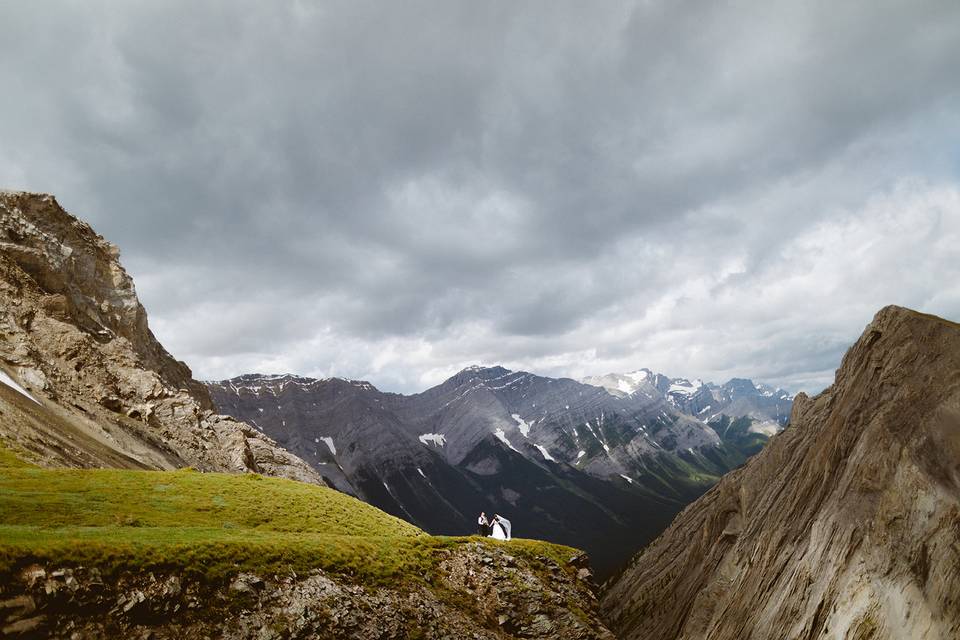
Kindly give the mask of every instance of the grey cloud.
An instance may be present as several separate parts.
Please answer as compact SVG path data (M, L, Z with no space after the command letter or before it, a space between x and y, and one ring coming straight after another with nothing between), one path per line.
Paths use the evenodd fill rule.
M226 1L211 3L34 3L0 10L8 35L0 45L0 80L10 96L0 107L0 184L50 192L121 247L161 339L205 377L223 377L251 367L292 367L299 371L371 378L389 388L416 389L464 363L501 361L553 373L603 373L602 367L657 366L674 374L765 376L798 389L822 384L876 306L899 300L939 313L960 313L949 283L959 280L949 247L895 246L889 254L856 243L879 227L868 219L878 196L900 204L914 222L933 215L925 194L956 215L946 188L957 184L958 89L954 66L960 55L960 9L955 2L752 3L644 2L586 6L582 3L346 2L271 4ZM848 241L871 268L884 270L883 260L932 261L918 282L903 269L868 284L817 226L840 218L862 221ZM840 271L818 270L808 256L819 252ZM950 220L922 242L957 233ZM781 281L796 292L772 294Z

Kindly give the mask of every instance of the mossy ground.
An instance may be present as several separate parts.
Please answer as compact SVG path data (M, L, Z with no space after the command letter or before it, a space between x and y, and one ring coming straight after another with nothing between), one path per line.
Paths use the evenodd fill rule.
M486 545L508 544L512 554L530 557L545 555L563 564L576 552L572 549L539 541L517 540L506 543L472 537L431 537L416 527L349 496L330 489L292 481L247 474L114 470L42 469L25 464L0 445L0 576L33 562L94 566L108 574L123 571L176 571L220 580L240 571L277 572L292 570L302 572L317 568L374 583L402 577L418 579L434 573L442 551L463 543L481 541Z

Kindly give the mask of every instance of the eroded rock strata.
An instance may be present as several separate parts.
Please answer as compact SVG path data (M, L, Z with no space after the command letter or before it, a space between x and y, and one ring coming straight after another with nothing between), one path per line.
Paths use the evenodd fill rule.
M510 550L470 544L445 552L436 574L426 579L399 579L386 586L366 584L338 575L317 571L306 574L261 575L245 572L219 582L197 580L174 573L124 574L107 578L94 569L34 565L27 567L0 591L0 629L4 636L44 637L77 640L97 638L151 638L156 640L213 637L235 640L248 638L269 639L452 639L501 640L508 638L614 640L597 616L597 602L581 557L572 557L565 567L544 557L531 560L509 554Z
M894 306L880 311L844 359L833 386L814 398L797 396L789 426L743 468L733 472L678 516L668 530L634 559L622 576L607 589L603 602L612 628L623 640L672 639L914 638L951 640L960 637L960 325Z
M0 192L0 369L27 393L21 393L8 383L0 384L0 439L35 463L52 466L149 468L162 469L193 466L201 470L251 471L320 483L321 477L303 462L248 425L215 413L206 387L192 379L189 367L173 358L152 335L132 281L119 262L119 250L84 223L64 211L52 196L17 192Z

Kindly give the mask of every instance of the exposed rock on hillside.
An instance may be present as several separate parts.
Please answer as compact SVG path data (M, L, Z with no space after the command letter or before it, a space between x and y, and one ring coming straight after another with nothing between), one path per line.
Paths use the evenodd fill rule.
M509 554L509 547L469 544L445 552L437 575L425 580L412 579L388 586L363 585L337 575L316 571L306 575L260 575L242 573L223 583L214 584L175 574L127 574L107 579L96 570L31 566L22 571L17 579L1 588L0 619L3 634L77 639L129 637L164 639L215 637L228 639L323 638L331 640L369 638L396 639L418 638L427 639L466 638L500 640L508 638L614 640L597 616L598 605L586 571L576 557L565 567L543 556L533 561Z
M960 631L960 325L895 307L882 309L844 359L834 385L815 398L797 396L789 426L743 468L733 472L680 514L668 530L640 554L605 594L604 605L615 633L625 640L658 639L878 638L956 639Z
M249 426L215 413L206 388L192 379L189 367L171 357L153 336L131 279L118 261L119 250L62 209L52 196L0 191L0 369L10 380L0 380L0 439L37 463L50 465L170 468L190 465L202 470L254 471L320 483L320 478L310 467Z

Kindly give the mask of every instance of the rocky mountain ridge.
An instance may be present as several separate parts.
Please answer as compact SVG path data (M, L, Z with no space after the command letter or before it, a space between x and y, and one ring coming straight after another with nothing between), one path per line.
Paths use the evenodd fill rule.
M87 467L99 466L166 469L190 465L202 470L255 471L318 483L323 481L315 471L253 428L216 412L205 386L192 379L189 367L173 358L152 335L132 281L119 262L119 250L84 223L65 212L51 195L0 191L0 368L5 378L28 392L29 398L9 384L0 384L0 437L8 446L40 464Z
M897 307L882 309L844 359L833 385L815 398L797 395L789 427L745 465L729 475L679 515L667 531L637 556L605 593L604 604L613 630L623 639L847 638L870 639L907 638L951 639L960 636L960 411L960 325Z
M584 378L582 382L605 388L612 394L622 397L640 393L650 394L660 392L674 407L711 425L721 422L724 416L732 422L746 418L750 420L749 432L771 436L780 431L787 424L794 396L785 390L744 378L734 378L721 385L696 379L674 378L646 369L639 370L622 374L615 373Z
M721 434L695 417L683 413L665 394L655 391L616 395L601 387L496 367L472 366L425 392L408 396L381 392L367 382L331 378L319 380L300 376L251 374L207 384L219 410L251 424L311 464L329 483L434 533L472 532L478 512L495 510L516 521L521 532L587 549L601 573L610 572L634 550L658 532L680 508L703 491L724 472L742 463L755 449L751 438L747 448L731 428Z

